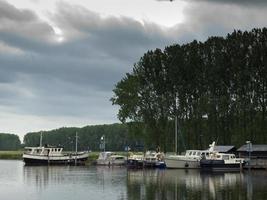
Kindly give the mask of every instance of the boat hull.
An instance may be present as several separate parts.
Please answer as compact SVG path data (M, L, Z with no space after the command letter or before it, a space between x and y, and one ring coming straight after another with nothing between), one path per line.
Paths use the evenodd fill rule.
M197 160L182 159L178 158L178 159L174 157L166 157L165 159L165 163L167 168L178 169L198 169L200 168L199 161Z
M244 163L225 163L224 160L206 160L204 159L200 161L200 165L202 170L207 171L240 171L244 165Z
M41 156L24 154L23 156L23 160L26 166L27 165L76 165L84 165L87 160L89 155L88 153L84 153L84 154L79 155L57 156Z
M144 163L143 160L128 159L127 162L127 164L126 164L128 168L139 169L143 168L144 167Z

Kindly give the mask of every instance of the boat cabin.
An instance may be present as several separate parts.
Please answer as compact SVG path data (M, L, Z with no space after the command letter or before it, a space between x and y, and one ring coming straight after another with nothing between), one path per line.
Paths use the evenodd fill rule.
M210 155L208 154L211 152L200 150L187 150L185 154L185 156L195 158L203 157L206 156L206 157Z
M109 151L104 151L106 152L100 152L99 155L98 160L107 160L110 156L115 155L114 153Z
M214 152L215 153L210 153L209 157L208 158L216 160L227 160L236 159L236 156L233 154L229 154Z
M26 154L33 155L41 155L52 156L56 155L54 156L60 155L62 154L63 148L53 147L25 147L24 153Z

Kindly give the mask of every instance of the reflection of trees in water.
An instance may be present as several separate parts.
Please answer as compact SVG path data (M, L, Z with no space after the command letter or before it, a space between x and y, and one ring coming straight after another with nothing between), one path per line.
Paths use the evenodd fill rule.
M67 182L71 184L75 184L80 178L79 176L75 176L75 174L77 174L76 170L74 166L24 166L23 170L23 174L24 180L29 186L33 186L41 190L48 186L49 185L54 185L54 186ZM79 169L83 170L83 167Z
M91 192L97 190L96 194L100 194L105 197L105 193L113 195L112 197L116 196L120 199L126 199L126 191L125 180L126 169L124 168L93 167L73 166L24 166L23 171L23 177L24 181L28 187L32 187L39 192L45 191L49 191L62 190L62 188L77 188L74 191L81 186L83 188L87 188ZM114 194L111 193L114 191Z
M201 173L197 170L192 170L188 171L182 170L145 170L133 171L129 170L127 175L128 183L127 187L128 199L175 199L190 199L194 200L217 199L221 199L225 200L232 199L255 199L255 195L259 197L256 199L262 199L261 192L256 193L253 185L257 184L258 177L254 175L249 175L246 173ZM261 181L265 179L265 183L261 186L266 188L267 184L266 179L267 175L265 173L265 178L261 178Z

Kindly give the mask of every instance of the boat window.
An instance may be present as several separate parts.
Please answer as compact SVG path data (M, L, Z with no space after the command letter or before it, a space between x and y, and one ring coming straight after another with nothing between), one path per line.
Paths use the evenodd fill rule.
M223 155L222 158L224 160L229 160L229 155Z
M196 155L196 152L193 152L193 155Z
M192 152L190 150L189 155L192 155Z
M215 156L218 158L221 158L221 156L219 155Z
M197 152L197 155L200 156L200 152Z
M207 152L206 155L207 156L210 154Z

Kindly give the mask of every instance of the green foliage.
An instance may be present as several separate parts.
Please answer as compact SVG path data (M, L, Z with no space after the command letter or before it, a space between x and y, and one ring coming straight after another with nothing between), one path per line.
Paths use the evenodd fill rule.
M262 29L254 29L249 32L234 31L225 38L219 37L212 37L203 43L196 41L186 44L167 47L162 51L158 49L148 52L134 65L132 73L127 73L125 77L115 86L114 95L111 100L113 104L120 106L118 117L122 122L135 122L142 125L143 135L146 140L146 144L157 144L169 151L174 144L174 118L178 115L179 129L184 137L184 143L191 148L205 148L213 140L217 140L221 144L230 144L241 145L247 140L257 143L267 143L267 119L266 115L267 95L267 28Z
M43 131L43 137L42 144L44 145L46 144L54 146L63 146L66 151L75 151L75 139L76 131L78 134L78 150L88 150L99 151L100 139L104 134L105 136L106 146L106 150L119 151L123 151L126 145L132 145L136 142L136 138L132 138L130 142L128 139L128 131L126 125L120 124L113 124L109 125L102 125L88 126L81 128L66 128L66 127L53 130L49 131ZM24 137L24 142L26 146L40 146L40 136L41 132L33 132L31 133L27 133Z
M19 149L21 144L18 136L13 134L0 133L0 150L17 150Z

